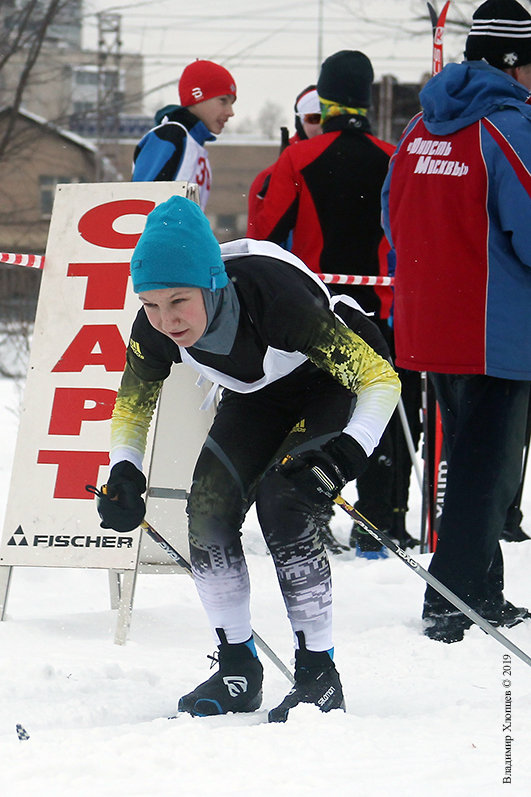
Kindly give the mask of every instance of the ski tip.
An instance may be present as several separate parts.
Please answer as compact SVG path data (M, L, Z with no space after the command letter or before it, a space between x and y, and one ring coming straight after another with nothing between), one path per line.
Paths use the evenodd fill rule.
M26 729L20 724L16 724L16 732L19 740L28 740L30 737Z
M438 16L436 11L433 5L429 2L427 2L427 6L428 10L433 31L435 33L438 21Z

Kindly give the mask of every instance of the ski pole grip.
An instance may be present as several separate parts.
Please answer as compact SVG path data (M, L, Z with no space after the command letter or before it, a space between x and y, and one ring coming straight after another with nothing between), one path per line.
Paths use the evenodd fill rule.
M108 489L107 484L102 485L99 490L96 486L87 484L85 486L85 490L97 496L108 496ZM114 501L119 499L115 496L108 499Z
M102 495L106 496L112 501L118 501L120 497L116 494L113 496L109 496L108 493L108 488L107 484L103 484L101 487L101 491Z
M332 481L320 467L315 465L311 469L312 472L326 489L333 492L337 490L336 485ZM293 461L294 458L288 453L281 461L281 465L283 465L290 461ZM333 500L339 503L338 498L342 498L339 493Z

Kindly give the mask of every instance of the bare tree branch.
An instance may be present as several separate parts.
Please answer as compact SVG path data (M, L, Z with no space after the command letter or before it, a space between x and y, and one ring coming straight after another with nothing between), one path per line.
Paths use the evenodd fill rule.
M4 32L0 46L0 71L7 62L14 54L18 52L23 45L26 32L33 13L39 0L32 0L19 12L18 17L14 17L10 19L10 33Z
M30 79L31 73L41 51L48 29L53 22L59 10L66 4L67 0L50 0L44 11L39 0L30 0L20 13L20 23L17 27L11 46L0 63L0 70L11 56L22 48L27 49L27 55L17 83L8 120L0 141L0 160L4 156L15 127L18 112L20 108L24 92ZM32 31L25 41L24 35L28 30ZM36 25L31 24L37 20Z

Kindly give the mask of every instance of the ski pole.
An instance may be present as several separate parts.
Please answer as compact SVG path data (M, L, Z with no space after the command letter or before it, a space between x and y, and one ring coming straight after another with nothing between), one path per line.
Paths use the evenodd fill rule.
M420 490L423 490L423 479L418 462L411 432L402 398L400 398L397 406L402 427L413 469L415 473Z
M187 559L164 537L145 519L140 523L140 528L147 533L150 538L164 550L173 561L177 564L190 576L192 576L192 570L191 565ZM294 678L290 671L267 643L252 629L253 637L257 646L283 674L292 685L294 682ZM86 490L96 495L101 494L105 495L107 491L107 485L103 485L100 491L92 485L86 485Z
M397 407L402 429L410 457L412 466L418 481L419 489L423 491L423 480L416 454L415 446L413 440L403 400L400 396ZM395 367L392 358L389 358L389 362L393 368Z
M140 526L142 530L146 532L151 539L155 542L181 567L192 577L192 569L188 560L173 547L151 524L144 519ZM252 630L253 637L258 647L285 676L293 685L295 679L289 670L271 648L256 631Z
M510 508L516 507L520 509L525 483L526 474L529 455L529 451L531 434L531 396L528 405L528 410L523 458L521 472L519 487L513 503Z
M381 531L368 520L339 494L334 500L348 515L360 525L363 530L389 549L439 593L482 629L486 633L490 635L524 662L531 667L531 658L513 643L441 582L397 545L393 541L387 534ZM311 469L328 491L333 491L335 488L333 483L328 477L317 465Z
M421 531L420 535L421 543L421 553L426 553L428 549L428 540L431 536L431 528L433 517L433 507L430 481L429 466L431 454L429 437L428 400L428 377L426 372L421 372L422 419L422 427L423 441L422 445L423 467L422 494L421 517Z

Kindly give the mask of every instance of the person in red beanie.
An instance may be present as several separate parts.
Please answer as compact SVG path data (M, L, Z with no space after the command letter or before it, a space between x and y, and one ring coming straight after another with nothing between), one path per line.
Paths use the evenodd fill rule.
M137 144L133 158L132 181L184 181L196 183L199 187L201 209L205 208L210 191L212 178L207 149L204 145L206 141L213 141L222 131L226 123L234 114L233 105L236 99L236 84L230 72L221 65L205 60L195 60L184 69L179 82L180 105L168 105L156 112L155 125Z

